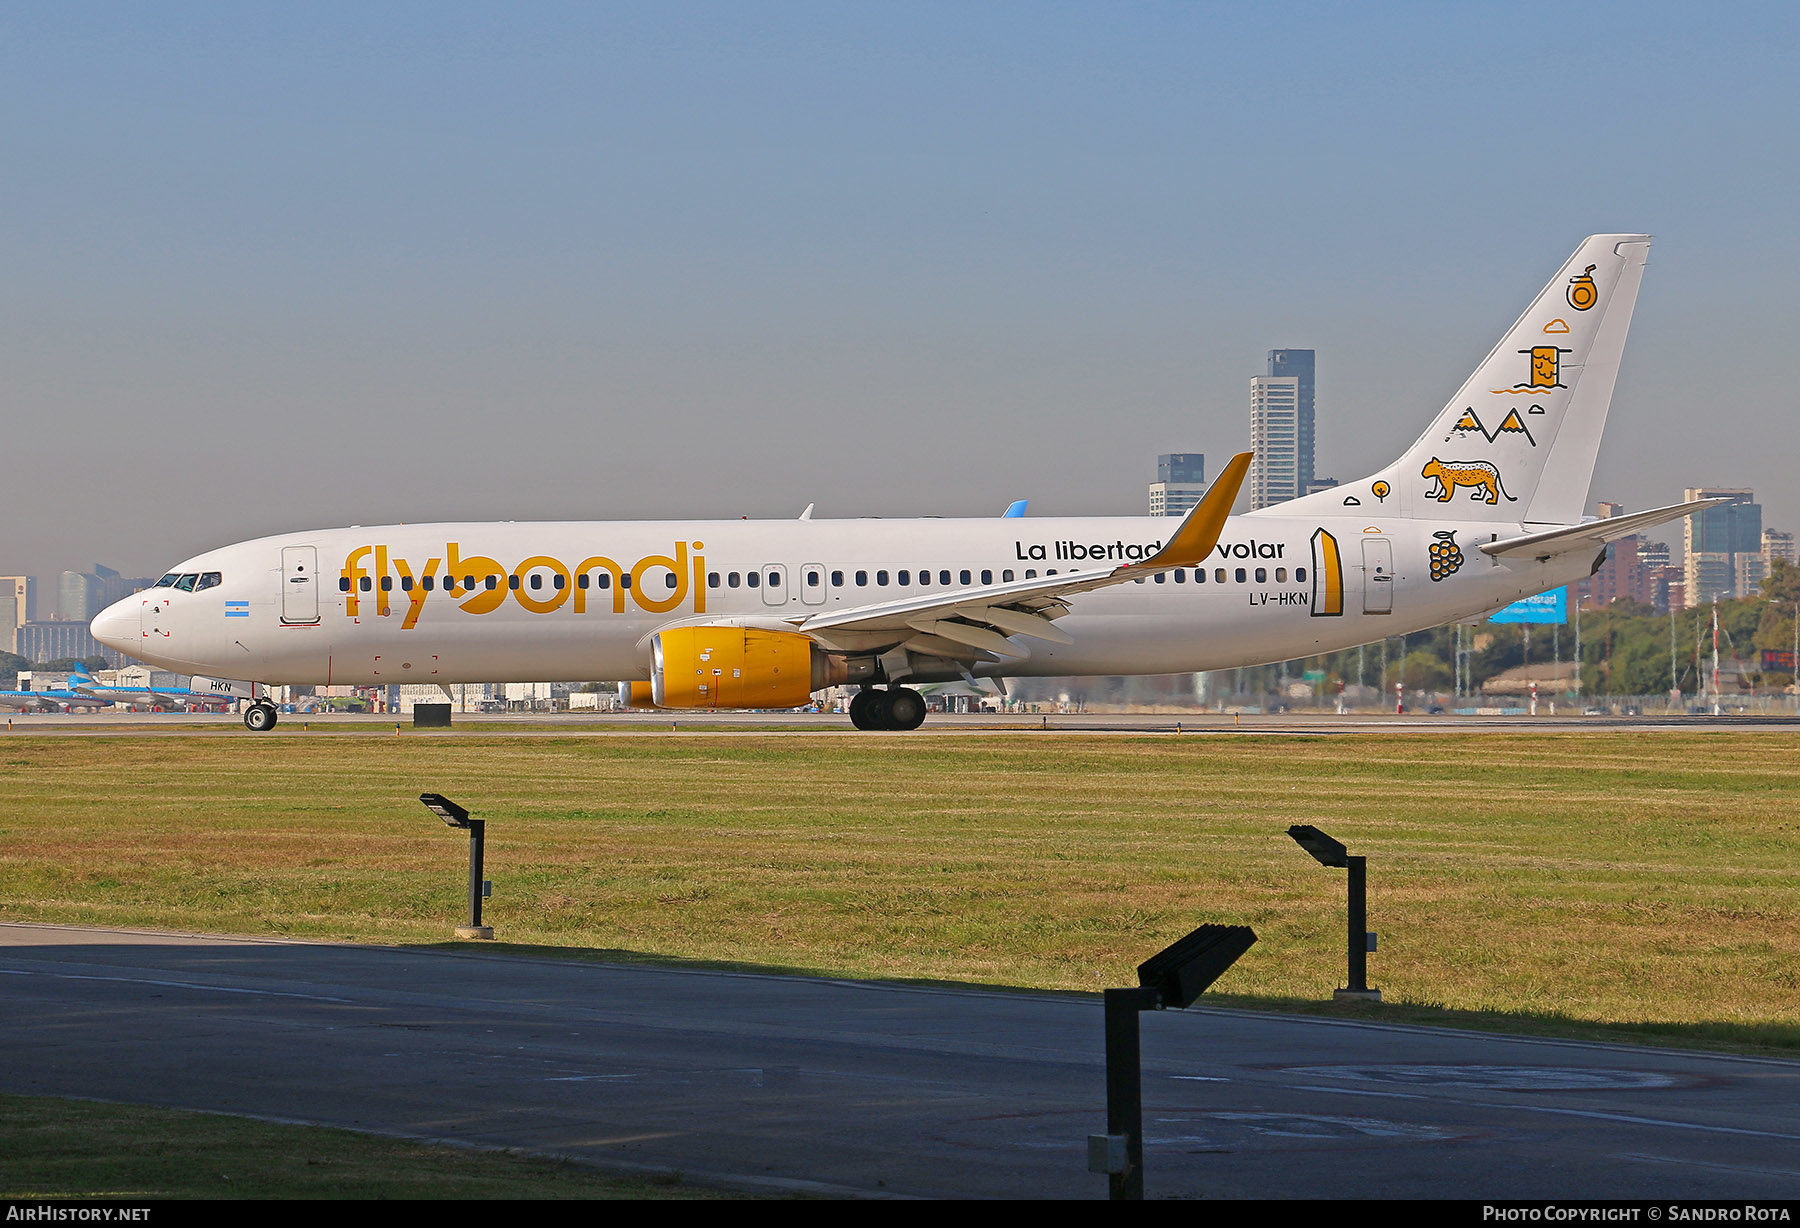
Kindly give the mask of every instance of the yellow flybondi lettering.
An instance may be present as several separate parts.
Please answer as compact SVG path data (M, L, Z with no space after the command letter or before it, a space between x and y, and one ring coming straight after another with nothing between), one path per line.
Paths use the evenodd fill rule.
M573 588L570 574L561 562L548 556L538 555L526 559L519 564L518 572L521 578L521 584L514 594L520 605L532 613L548 613L554 611L567 601ZM547 598L540 600L528 591L528 576L535 568L549 568L560 581L561 585L553 585L551 593Z
M440 561L437 557L430 558L416 578L407 560L395 555L391 560L403 579L402 587L406 592L409 606L401 628L409 630L416 626L427 596L427 590L420 581L433 577Z
M625 614L627 591L638 607L654 614L678 609L692 593L695 613L706 613L706 562L702 542L675 542L672 555L646 555L627 567L607 556L589 556L572 568L551 555L530 555L511 573L494 557L463 554L460 542L446 542L444 556L429 558L422 567L416 567L385 544L358 547L347 556L340 574L346 595L345 614L353 619L365 613L362 600L365 585L376 592L375 613L391 616L391 575L397 575L406 600L402 630L416 628L442 564L441 590L465 612L478 615L491 613L503 606L509 594L529 613L549 614L569 605L576 614L587 613L588 587L610 587L612 613ZM549 591L531 589L530 575L547 571L553 579ZM591 577L596 583L585 586L578 582ZM647 587L646 576L658 581Z
M360 580L367 574L360 565L360 561L373 553L373 546L362 546L352 551L346 559L345 565L340 574L341 578L348 583L348 596L346 602L346 616L353 618L359 617L360 612Z
M384 545L377 545L375 549L375 584L377 592L376 601L378 613L384 618L392 614L388 596L388 548Z
M676 542L674 557L650 555L640 559L631 569L633 597L639 606L648 612L661 613L677 608L686 597L689 581L687 570L687 542ZM666 598L650 598L643 585L643 574L653 569L665 569L672 573L676 583Z
M483 556L460 556L460 543L450 542L446 545L446 570L459 587L451 592L453 596L460 596L465 592L474 594L460 606L465 612L477 615L491 613L505 601L509 591L505 582L506 572L495 559ZM486 577L495 577L496 585L492 588L486 587ZM462 587L461 582L470 579L474 581L472 587Z
M591 556L580 563L575 569L576 575L583 575L596 568L609 575L614 613L624 613L624 589L621 579L621 567L613 560L603 556ZM578 614L586 612L586 590L577 587L572 610Z

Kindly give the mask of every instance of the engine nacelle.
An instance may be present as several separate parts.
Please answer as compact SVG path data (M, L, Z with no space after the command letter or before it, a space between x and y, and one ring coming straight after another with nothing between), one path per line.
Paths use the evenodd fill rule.
M621 710L650 710L656 706L653 699L651 683L643 681L623 681L618 684L620 706Z
M694 709L733 708L792 708L807 705L813 691L844 681L848 673L843 663L820 651L810 638L799 633L746 627L708 625L670 628L652 636L652 698L657 707Z

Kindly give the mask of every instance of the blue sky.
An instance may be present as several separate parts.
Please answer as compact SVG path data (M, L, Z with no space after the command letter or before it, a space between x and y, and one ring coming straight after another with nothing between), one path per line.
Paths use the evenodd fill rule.
M1022 496L1040 513L1140 512L1158 451L1205 451L1213 468L1247 440L1247 384L1272 346L1318 349L1321 470L1350 480L1398 454L1585 233L1644 230L1657 236L1593 494L1639 507L1675 501L1688 483L1756 485L1770 525L1800 528L1800 499L1788 481L1796 439L1796 15L1778 5L908 5L450 5L14 5L0 11L1 406L15 484L37 492L0 542L0 572L110 564L143 575L202 548L268 531L382 520L797 515L988 514Z

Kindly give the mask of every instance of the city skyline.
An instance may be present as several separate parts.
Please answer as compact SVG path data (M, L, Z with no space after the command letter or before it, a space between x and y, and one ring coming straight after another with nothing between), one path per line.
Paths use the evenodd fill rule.
M1242 439L1242 387L1274 339L1306 339L1329 370L1317 467L1346 481L1372 470L1440 408L1492 337L1581 235L1641 227L1657 236L1591 494L1654 507L1690 486L1754 486L1773 526L1800 523L1785 429L1800 376L1788 337L1800 309L1789 209L1800 165L1789 131L1800 89L1785 63L1800 18L1786 6L1745 6L1756 40L1670 4L1453 9L1190 6L1161 8L673 6L668 9L324 5L301 12L36 9L0 13L0 96L20 123L0 154L9 187L1 399L11 456L93 474L78 496L39 484L0 545L0 570L49 577L102 558L129 575L155 574L197 550L262 533L392 521L790 516L985 515L1019 497L1038 515L1139 512L1146 455ZM1239 183L1301 174L1331 192L1236 191ZM1269 90L1263 53L1279 50L1289 88Z

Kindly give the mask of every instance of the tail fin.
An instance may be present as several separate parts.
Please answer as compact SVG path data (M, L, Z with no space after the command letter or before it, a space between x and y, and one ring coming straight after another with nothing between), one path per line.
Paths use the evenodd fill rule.
M1279 505L1272 514L1327 514L1358 506L1390 516L1439 517L1519 523L1574 524L1581 519L1649 246L1649 235L1591 235L1529 306L1412 447L1393 464L1363 480Z

